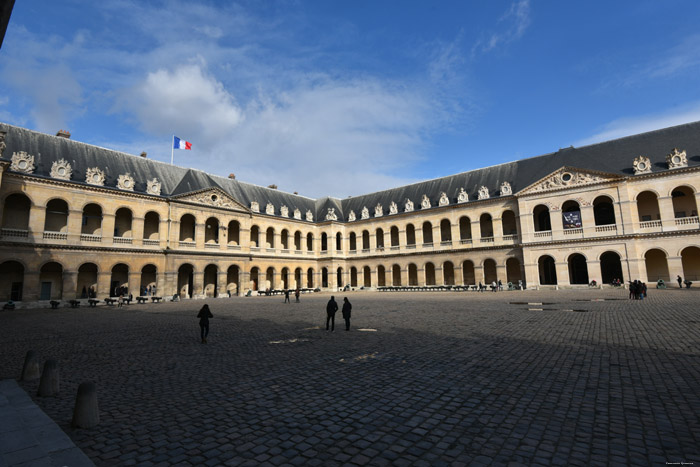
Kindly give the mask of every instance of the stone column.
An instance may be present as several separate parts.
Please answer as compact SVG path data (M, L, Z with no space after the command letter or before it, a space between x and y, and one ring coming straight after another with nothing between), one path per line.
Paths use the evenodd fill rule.
M671 284L677 284L676 279L677 275L680 275L685 281L685 276L683 271L682 258L681 256L669 256L667 260L668 267L670 279Z
M507 274L506 265L504 264L499 264L497 263L496 267L497 281L500 280L504 286L504 290L508 290L507 289L506 285L508 281L507 278Z
M102 218L101 229L101 233L102 237L101 242L102 244L111 246L113 243L115 224L115 215L113 214L103 213Z
M143 245L144 231L145 217L132 217L132 239L133 245L138 246Z
M423 234L422 225L416 228L415 229L415 236L416 246L417 248L421 248L423 244Z
M524 262L523 267L524 272L524 276L523 280L526 287L531 288L540 285L539 270L539 266L537 262Z
M399 230L398 234L399 236L399 250L405 249L407 244L407 236L406 231L404 228L403 230Z
M193 299L197 296L201 296L204 292L204 271L193 271L193 290L190 294Z
M217 283L216 285L217 297L228 297L228 293L227 289L228 283L228 270L222 271L220 268L217 274Z
M80 237L82 229L82 211L78 210L69 210L68 215L67 235L69 244L75 244L80 242Z
M23 281L23 285L22 296L23 301L35 301L39 299L40 289L40 275L39 271L33 271L29 272L25 270Z
M64 270L62 274L62 299L67 300L76 299L80 297L80 291L77 291L77 283L78 271L68 271Z
M173 247L172 246L169 241L168 234L168 220L163 218L159 219L159 230L158 234L159 242L159 247L164 249L169 246Z
M480 281L482 284L486 284L485 275L485 268L484 268L482 263L476 264L475 262L474 266L474 270L475 282L477 286Z
M128 290L129 294L131 294L135 297L141 295L140 291L141 279L141 271L133 271L130 266L128 276Z
M111 271L99 271L98 274L97 285L97 289L96 293L98 299L103 299L111 296L111 292L110 288L111 276Z
M180 227L180 222L177 220L170 220L170 228L169 243L171 248L175 249L179 249Z
M29 240L33 242L42 241L45 221L46 211L45 206L40 206L32 204L30 208L28 230L29 228Z
M157 268L156 275L156 296L166 297L168 294L172 296L176 292L168 293L172 289L168 289L167 285L168 281L168 273L164 272Z
M426 272L424 266L420 266L419 268L417 264L417 277L418 286L425 286L426 284Z
M162 283L159 281L157 285L157 295L164 298L171 297L179 292L177 285L178 271L165 271L162 276L164 279Z
M454 277L455 285L462 285L464 284L463 271L461 264L454 264Z
M438 246L441 244L442 238L440 224L439 222L434 225L432 225L433 243L434 246Z
M457 224L451 224L451 233L452 243L453 247L455 245L459 246L461 238L460 237L459 222L455 223Z
M391 227L389 227L388 230L386 228L383 232L383 242L384 248L385 250L389 250L391 246Z
M555 268L557 276L557 286L566 286L570 285L569 273L568 266L568 261L555 261Z
M502 217L492 217L492 225L494 241L494 244L503 244L503 234Z
M472 245L477 246L481 244L481 232L480 219L479 218L472 220L470 227L471 227L472 239ZM475 276L478 284L479 276Z
M561 240L564 238L563 227L563 223L562 212L560 209L554 210L553 208L550 212L550 218L552 230L552 240Z
M369 232L369 246L370 252L375 252L377 248L376 230L372 231L374 232Z
M519 216L519 224L521 240L524 243L534 242L534 221L532 212L521 212Z
M600 261L596 260L587 260L587 264L589 283L594 279L600 286L602 283L602 272L600 264Z
M581 206L581 216L583 231L584 238L590 238L596 236L595 227L595 220L594 213L592 205L587 205Z
M675 214L671 195L663 197L659 197L658 200L662 224L662 229L664 232L669 231L674 231L678 230L675 224Z
M205 223L195 223L195 243L197 249L204 249L205 239Z

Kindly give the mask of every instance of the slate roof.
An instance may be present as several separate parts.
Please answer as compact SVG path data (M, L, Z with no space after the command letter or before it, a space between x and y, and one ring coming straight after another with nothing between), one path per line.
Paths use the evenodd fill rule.
M375 205L381 204L386 216L392 201L397 203L399 212L403 212L405 200L410 198L418 211L423 194L429 195L432 207L437 206L441 191L445 192L453 205L461 188L466 189L470 200L476 200L479 187L487 186L492 197L498 196L501 182L508 181L514 194L563 166L607 172L625 177L634 176L632 162L639 154L650 158L653 172L662 172L668 170L665 157L675 147L687 151L688 167L700 166L700 121L577 148L564 148L556 152L372 193L343 199L325 197L316 200L301 196L209 174L198 170L183 168L157 161L1 123L0 131L7 131L4 159L9 160L14 152L25 151L35 157L36 170L33 175L48 178L52 163L62 158L68 161L73 169L72 182L82 184L88 167L98 167L106 173L105 187L116 187L118 175L129 173L135 178L135 192L146 192L146 181L156 178L162 183L162 196L175 196L216 186L249 208L251 201L258 201L262 215L268 202L275 206L275 215L279 215L281 205L287 205L290 215L298 208L304 220L307 209L313 213L315 222L324 221L329 208L334 208L339 221L345 221L352 209L359 220L362 209L366 206L373 218Z

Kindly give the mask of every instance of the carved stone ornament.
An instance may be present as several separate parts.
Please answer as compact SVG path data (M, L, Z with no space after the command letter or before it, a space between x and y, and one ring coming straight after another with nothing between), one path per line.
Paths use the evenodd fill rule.
M93 185L103 186L105 181L105 175L103 171L96 167L92 168L88 168L86 172L86 183Z
M34 163L34 156L30 155L24 151L20 151L18 152L14 152L11 159L12 161L10 168L10 170L17 172L27 173L28 174L33 173L35 168Z
M307 210L305 216L306 221L313 222L313 213L309 210Z
M161 182L156 178L152 179L154 180L147 180L147 193L154 195L158 195L158 197L161 193Z
M329 220L333 221L337 221L338 220L337 216L335 212L335 208L328 208L327 214L326 215L325 220L329 221Z
M479 188L478 193L478 199L480 200L485 199L489 199L489 197L490 197L488 188L484 186L483 186Z
M635 175L649 173L651 173L651 163L649 158L641 155L634 159L633 163L634 171Z
M504 181L501 185L500 190L500 192L501 196L512 195L512 190L511 186L509 182Z
M390 215L397 214L398 212L398 207L396 203L392 201L389 207L389 213Z
M250 207L251 211L254 212L259 212L259 203L255 201L252 201Z
M440 205L438 206L444 206L449 205L449 200L445 192L442 192L440 196L438 204Z
M427 209L431 207L430 199L429 199L427 195L424 194L422 198L421 205L421 209Z
M366 206L362 208L361 215L361 219L368 219L369 217L369 211L367 207Z
M265 211L267 215L274 215L274 207L271 203L267 203Z
M350 221L351 222L356 220L356 215L354 211L355 210L351 210L348 217L348 221Z
M282 217L289 217L289 210L287 206L283 205L280 209L280 213Z
M463 203L468 201L468 195L464 188L460 188L460 192L458 194L458 198L457 196L458 203Z
M296 219L301 220L301 211L297 208L296 207L293 213L293 218Z
M564 188L571 186L591 184L611 180L609 179L595 174L573 171L569 171L565 169L553 174L527 190L527 191L532 193Z
M72 167L65 159L61 159L53 162L50 173L51 177L57 179L70 180L72 173Z
M666 160L669 169L679 168L683 167L687 167L687 156L685 150L681 151L677 148L674 148L671 153L666 156Z
M410 212L414 211L414 204L411 200L407 198L405 204L404 208L404 212Z
M118 177L117 184L118 188L123 190L134 191L134 186L135 184L134 179L131 175L127 173L128 174L123 174Z
M201 193L192 198L193 201L199 203L219 207L232 208L236 207L228 199L224 198L217 193L205 192L206 193Z
M383 215L383 208L381 204L377 204L377 205L375 208L375 213L374 217L382 217Z
M2 157L3 153L6 148L6 144L5 141L7 132L3 131L0 131L0 157Z

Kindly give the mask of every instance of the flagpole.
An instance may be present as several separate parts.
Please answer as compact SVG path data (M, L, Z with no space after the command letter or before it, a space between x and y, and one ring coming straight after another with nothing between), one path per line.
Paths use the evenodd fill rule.
M174 140L175 136L173 134L173 138L171 142L171 165L173 165L174 155Z

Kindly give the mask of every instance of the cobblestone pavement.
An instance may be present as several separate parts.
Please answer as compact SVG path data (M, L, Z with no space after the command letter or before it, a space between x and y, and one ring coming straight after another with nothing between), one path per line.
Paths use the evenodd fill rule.
M203 301L92 309L26 310L0 313L0 378L18 378L26 350L34 350L43 358L59 359L62 389L58 397L33 399L97 465L431 465L664 465L668 462L700 462L700 290L651 290L648 300L628 301L624 290L416 293L347 293L353 305L352 331L346 332L339 312L334 333L325 332L325 304L330 294L303 295L301 304L282 304L282 296L208 300L214 315L208 344L200 344L196 314ZM89 431L69 428L78 383L91 380L98 385L101 425ZM20 383L34 396L39 383Z

